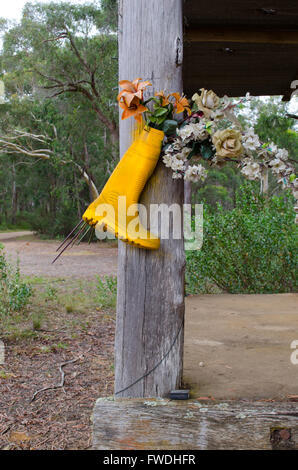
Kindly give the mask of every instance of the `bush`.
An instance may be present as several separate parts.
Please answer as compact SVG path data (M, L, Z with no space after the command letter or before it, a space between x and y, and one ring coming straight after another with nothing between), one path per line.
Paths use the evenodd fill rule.
M237 194L236 207L232 210L225 212L219 205L216 213L211 213L207 206L204 210L204 240L202 249L198 251L186 252L187 264L186 280L188 293L210 293L215 288L231 293L277 293L297 291L296 271L297 267L297 227L294 221L295 217L292 196L266 198L257 194L252 185L248 183L241 187Z
M30 217L30 225L32 229L36 232L41 235L45 235L52 238L63 237L69 234L76 224L78 223L79 219L75 209L70 201L62 201L60 206L55 215L51 214L46 214L38 208Z
M13 266L8 263L3 250L4 246L0 244L0 315L7 315L22 311L24 309L32 295L32 288L28 284L21 280L20 274L19 265Z
M113 276L106 276L102 279L97 275L97 282L96 286L97 290L97 298L100 307L105 308L116 308L117 292L117 277Z

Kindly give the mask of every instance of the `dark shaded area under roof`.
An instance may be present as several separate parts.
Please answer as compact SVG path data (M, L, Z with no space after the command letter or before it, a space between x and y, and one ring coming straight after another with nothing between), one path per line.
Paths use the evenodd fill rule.
M184 20L185 24L183 77L185 93L190 96L201 87L212 89L220 96L226 94L230 96L242 96L248 91L253 95L284 95L284 99L289 99L294 89L290 86L294 80L298 80L298 0L284 0L262 1L258 0L236 1L211 0L207 2L200 0L184 0Z

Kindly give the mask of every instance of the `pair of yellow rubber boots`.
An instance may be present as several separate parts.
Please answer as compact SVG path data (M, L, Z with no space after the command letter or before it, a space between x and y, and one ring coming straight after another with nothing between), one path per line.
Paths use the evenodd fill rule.
M83 220L90 225L94 227L99 227L113 234L118 238L127 243L141 248L150 249L158 249L160 245L160 239L151 233L142 225L138 215L138 203L140 195L146 183L154 171L160 155L162 143L164 136L163 132L149 127L144 129L140 135L132 144L119 162L98 198L89 206L83 216Z

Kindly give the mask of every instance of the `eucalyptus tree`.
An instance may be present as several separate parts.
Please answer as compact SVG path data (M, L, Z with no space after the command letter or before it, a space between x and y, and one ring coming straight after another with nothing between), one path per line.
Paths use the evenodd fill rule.
M1 209L5 216L12 210L12 187L23 196L16 199L19 209L23 205L26 209L42 207L55 218L59 205L75 205L78 216L88 202L96 196L116 163L118 155L117 109L115 105L117 78L117 38L115 33L116 1L96 1L85 5L72 5L68 3L26 4L20 23L10 26L4 21L0 24L6 29L3 39L3 49L0 56L1 77L5 83L6 95L5 102L0 108L0 180L3 176L6 200Z

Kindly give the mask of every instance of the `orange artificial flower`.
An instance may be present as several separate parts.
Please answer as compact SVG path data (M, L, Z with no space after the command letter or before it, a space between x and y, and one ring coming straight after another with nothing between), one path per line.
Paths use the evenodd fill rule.
M138 122L142 122L142 118L141 114L149 109L145 107L145 106L141 104L139 98L135 97L131 100L129 106L126 100L126 97L122 96L121 98L122 98L119 102L119 106L124 110L122 114L122 120L126 119L130 117L134 117Z
M119 102L121 98L124 97L127 104L129 106L136 97L140 100L144 99L143 98L143 92L146 87L152 85L149 81L145 81L141 82L141 78L138 78L133 81L123 80L119 82L119 84L122 89L117 98Z
M172 93L171 96L173 96L175 99L174 107L176 108L176 113L178 114L184 111L185 110L187 111L188 115L191 115L191 111L189 103L186 97L182 95L181 97L180 94L181 93Z
M170 95L166 96L164 93L164 91L159 91L161 92L157 92L156 91L155 96L162 98L162 101L161 106L166 106L171 103L170 102L169 99L168 99Z

